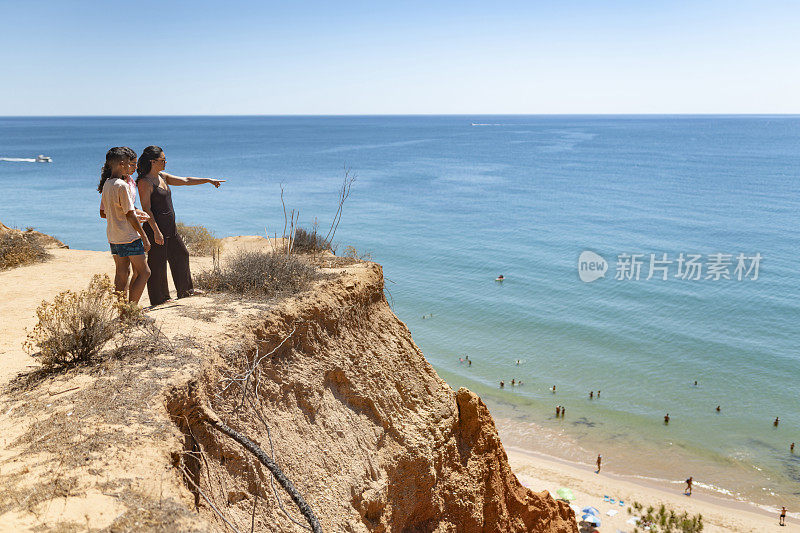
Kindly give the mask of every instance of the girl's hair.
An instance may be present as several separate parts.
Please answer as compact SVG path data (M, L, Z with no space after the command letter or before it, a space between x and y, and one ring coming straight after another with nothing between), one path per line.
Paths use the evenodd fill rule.
M149 174L152 168L152 161L159 158L163 153L162 147L151 145L144 149L141 156L138 161L137 166L137 182L141 179Z
M136 160L136 153L130 147L113 147L106 153L106 160L101 170L101 177L98 186L98 192L101 194L106 180L112 176L111 164L117 162L127 159L128 160Z

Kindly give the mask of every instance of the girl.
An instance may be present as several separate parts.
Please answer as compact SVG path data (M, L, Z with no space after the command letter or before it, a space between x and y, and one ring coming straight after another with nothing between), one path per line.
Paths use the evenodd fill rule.
M147 146L138 161L136 181L140 196L143 210L150 216L144 230L154 243L148 255L147 261L152 273L147 285L151 305L158 305L170 299L166 273L167 261L169 264L178 299L195 294L191 278L188 250L176 230L176 219L171 198L171 186L196 185L210 183L217 188L226 180L220 180L190 177L178 177L165 172L166 159L163 150L157 146Z
M127 286L129 302L138 303L150 274L144 253L150 249L150 243L137 217L127 182L132 172L136 154L128 147L114 147L107 152L106 161L102 168L98 191L102 194L101 207L107 221L107 237L115 264L115 290L124 294ZM129 269L132 265L133 273L129 283Z

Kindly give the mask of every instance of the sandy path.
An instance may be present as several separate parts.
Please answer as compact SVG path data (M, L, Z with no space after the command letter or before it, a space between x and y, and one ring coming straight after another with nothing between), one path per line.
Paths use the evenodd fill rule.
M109 253L63 249L52 249L53 258L45 263L31 265L0 272L0 387L28 365L36 365L35 361L23 351L22 344L26 336L25 330L33 327L36 323L36 310L42 301L52 299L55 295L64 290L85 288L93 275L99 273L108 274L113 281L114 269L113 261ZM146 293L143 299L147 300Z
M66 249L51 249L52 259L44 263L26 266L0 272L0 387L28 366L36 366L36 362L23 351L22 344L26 337L26 329L31 329L36 323L36 309L43 300L50 300L61 291L85 289L94 274L107 274L114 281L114 264L109 252L102 252ZM269 250L282 244L282 238L277 243L259 236L238 236L223 239L223 248L226 256L240 250ZM205 257L197 258L193 257L191 263L194 273L211 265L211 259ZM142 306L150 306L146 290L140 302ZM169 284L171 292L176 295L171 278ZM166 314L159 309L154 316ZM182 304L189 304L189 300L183 300Z

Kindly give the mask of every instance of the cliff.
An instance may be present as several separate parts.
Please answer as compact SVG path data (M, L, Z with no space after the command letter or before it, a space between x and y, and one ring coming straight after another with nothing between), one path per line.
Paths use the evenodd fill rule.
M18 379L5 391L0 426L12 427L0 457L0 484L10 489L0 500L0 518L20 530L45 521L39 516L55 502L70 510L60 524L77 524L82 513L91 526L113 530L225 530L225 520L242 531L299 531L304 519L262 466L234 441L196 418L197 405L209 406L228 424L266 449L307 500L325 531L471 532L506 531L578 532L573 512L565 503L523 487L513 474L488 409L477 395L463 388L455 393L438 375L415 344L407 327L394 315L384 296L381 266L366 261L338 267L330 260L324 276L308 292L269 304L201 296L153 313L172 348L122 356L104 363L101 369L78 369L66 375L42 380ZM58 444L44 445L51 431L61 435ZM54 479L63 484L67 478L70 488L52 489ZM98 506L105 508L102 521L95 517Z
M511 471L489 411L478 396L463 388L455 393L437 374L413 341L409 330L392 312L384 296L381 266L373 263L361 263L337 272L336 277L321 282L311 291L241 326L242 344L210 366L198 382L173 392L168 408L180 425L193 402L207 402L231 424L261 443L268 443L264 424L252 411L257 408L269 425L278 462L305 494L327 531L577 531L571 509L545 493L533 493L521 485ZM266 500L269 482L235 443L199 422L181 427L204 450L213 473L228 490L228 501L262 490ZM256 405L242 409L242 387L229 386L231 376L239 376L260 357ZM279 532L296 530L276 506L265 503L258 522ZM249 500L238 509L244 519L252 510Z

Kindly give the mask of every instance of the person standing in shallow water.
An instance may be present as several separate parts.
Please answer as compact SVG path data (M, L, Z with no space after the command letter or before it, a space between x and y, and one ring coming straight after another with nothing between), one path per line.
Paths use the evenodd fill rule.
M166 273L167 262L169 264L178 299L195 294L191 278L188 250L177 232L175 215L172 202L170 186L195 185L210 183L217 188L226 180L173 176L165 171L166 158L162 148L155 146L147 146L138 160L136 181L143 209L150 217L144 229L152 243L147 260L151 273L147 286L151 305L158 305L170 299Z

